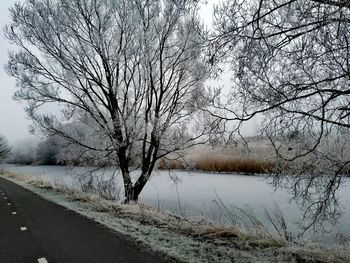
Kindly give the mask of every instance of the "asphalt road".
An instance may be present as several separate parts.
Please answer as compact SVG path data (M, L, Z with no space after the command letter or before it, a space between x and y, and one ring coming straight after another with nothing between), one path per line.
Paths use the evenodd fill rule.
M169 262L170 260L143 248L134 241L129 238L116 233L99 224L88 219L72 211L43 199L29 191L7 180L0 178L0 263L76 263L93 263L126 262L130 263L139 262L145 263L149 262L156 263Z

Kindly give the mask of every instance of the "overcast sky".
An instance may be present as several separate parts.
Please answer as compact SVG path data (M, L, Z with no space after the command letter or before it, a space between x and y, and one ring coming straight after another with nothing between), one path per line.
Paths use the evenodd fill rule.
M14 91L16 90L15 80L5 72L5 68L8 58L8 51L13 49L4 36L3 32L4 26L10 22L10 15L8 10L17 0L0 0L0 26L1 30L0 35L0 86L1 91L0 94L0 133L6 137L11 144L32 136L29 133L29 129L30 121L27 116L24 109L25 107L25 103L12 100ZM212 4L209 3L208 5L204 7L202 12L207 19L205 20L211 20L210 14L212 9Z
M11 46L5 38L3 32L5 25L9 23L10 17L8 8L18 1L12 0L0 0L0 26L1 30L0 35L0 90L1 88L0 97L0 134L4 135L8 139L10 143L20 140L30 136L28 131L30 122L28 119L24 110L25 104L12 100L13 93L15 90L15 80L6 74L4 67L7 62L8 52L11 48Z
M8 51L13 49L4 36L3 32L4 26L10 22L10 15L8 10L17 0L0 0L0 26L1 30L0 35L0 63L1 61L0 70L0 87L1 91L0 96L0 133L6 137L11 144L24 140L25 138L32 137L29 133L29 128L30 122L24 110L25 106L25 102L19 102L12 99L14 91L16 90L15 80L5 72L5 68L8 58ZM210 24L211 20L211 14L213 7L213 3L219 2L215 0L208 0L206 5L202 7L201 14L206 24Z

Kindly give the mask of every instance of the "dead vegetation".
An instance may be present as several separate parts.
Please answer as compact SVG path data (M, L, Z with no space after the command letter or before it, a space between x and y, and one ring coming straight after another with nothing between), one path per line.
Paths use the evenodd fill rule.
M194 168L198 170L205 171L228 172L248 173L251 174L258 173L258 174L271 172L276 166L274 162L248 158L247 159L230 157L214 156L204 156L194 160Z
M272 172L276 167L276 163L273 161L249 157L236 157L227 155L209 154L205 154L203 155L198 155L194 157L188 157L189 160L179 159L169 160L163 159L158 162L158 168L162 170L195 170L209 172L231 172L235 173L258 174L262 174Z
M184 153L180 156L174 156L168 159L164 158L158 162L158 168L162 170L195 170L209 172L235 173L256 174L262 174L272 172L277 168L278 164L272 154L273 150L266 142L257 141L252 139L249 143L245 144L241 143L237 146L217 147L213 148L206 145L201 145L191 150Z

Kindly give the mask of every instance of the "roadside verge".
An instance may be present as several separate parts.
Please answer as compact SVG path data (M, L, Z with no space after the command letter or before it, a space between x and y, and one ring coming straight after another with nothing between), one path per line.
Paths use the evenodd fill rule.
M43 198L65 207L89 218L115 231L129 236L146 245L155 251L160 251L180 262L312 262L350 262L349 247L339 247L327 248L316 245L301 246L287 242L265 234L260 236L253 236L234 227L215 225L206 221L193 221L168 213L164 212L143 204L135 204L127 205L117 201L110 201L95 195L88 194L75 190L56 186L54 183L26 175L21 175L4 172L1 176L35 193Z

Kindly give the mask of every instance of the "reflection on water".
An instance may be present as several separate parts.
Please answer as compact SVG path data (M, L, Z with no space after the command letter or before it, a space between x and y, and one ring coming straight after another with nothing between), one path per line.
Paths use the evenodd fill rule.
M147 184L140 197L141 201L166 210L188 216L203 216L209 219L228 223L228 219L223 210L218 207L217 203L222 201L229 209L229 205L243 207L247 205L252 208L257 215L263 219L263 207L272 209L277 202L289 226L289 230L295 233L297 232L296 222L301 218L302 213L296 204L290 202L290 196L286 191L278 190L275 191L261 176L253 176L222 174L189 172L175 171L177 172L161 171L155 171L149 183ZM6 169L13 172L33 175L49 179L58 184L79 188L79 179L81 174L88 174L93 168L87 168L79 167L72 169L61 166L25 166L5 165ZM344 213L340 221L330 234L322 237L313 235L313 239L321 239L329 241L333 240L337 232L350 236L350 191L346 191L350 185L350 181L347 177L345 186L339 190L340 201L344 207ZM113 169L107 169L95 172L95 175L106 178L110 178L112 174ZM117 175L115 182L122 190L122 181L120 175ZM137 170L132 176L137 176Z

